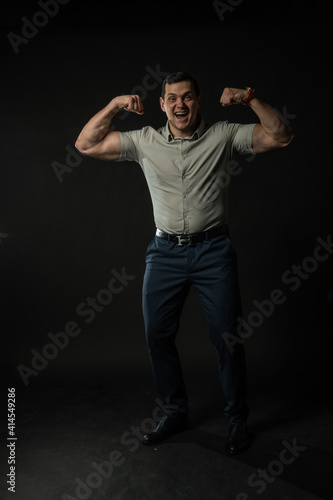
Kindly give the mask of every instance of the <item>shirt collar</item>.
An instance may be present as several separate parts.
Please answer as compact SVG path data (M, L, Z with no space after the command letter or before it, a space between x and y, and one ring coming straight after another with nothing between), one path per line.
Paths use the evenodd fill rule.
M198 126L194 133L190 136L183 138L186 140L195 140L201 137L206 127L205 123L200 114L199 117L200 121ZM167 139L168 142L181 139L180 137L174 137L169 128L169 122L167 121L166 125L162 129L161 131L163 136Z

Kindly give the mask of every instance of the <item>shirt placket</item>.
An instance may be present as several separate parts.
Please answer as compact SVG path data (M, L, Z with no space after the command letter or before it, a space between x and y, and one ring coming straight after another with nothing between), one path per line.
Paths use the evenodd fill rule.
M183 216L184 234L188 234L189 232L188 204L188 140L184 139L181 139L180 144L180 158L181 162L182 184L182 198Z

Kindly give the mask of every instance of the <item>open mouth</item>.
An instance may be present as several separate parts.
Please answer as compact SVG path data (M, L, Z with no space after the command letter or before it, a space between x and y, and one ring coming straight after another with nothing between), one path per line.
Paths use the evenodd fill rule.
M175 113L175 116L178 121L186 121L187 118L189 114L188 111L185 111L181 112Z

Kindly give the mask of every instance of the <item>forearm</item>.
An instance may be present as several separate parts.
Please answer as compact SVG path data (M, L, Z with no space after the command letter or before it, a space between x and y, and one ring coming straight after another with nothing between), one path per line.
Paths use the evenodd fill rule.
M252 146L255 153L263 153L287 146L293 140L294 133L291 127L284 119L276 109L254 96L248 103L243 102L249 97L249 93L248 89L243 89L225 88L220 99L222 106L228 106L234 104L247 104L256 114L261 122L254 127L252 138Z
M119 134L116 132L109 132L110 124L112 119L117 112L122 109L142 115L144 111L141 99L138 95L123 95L113 98L108 105L91 118L82 130L75 144L76 147L83 153L103 159L114 159L118 157L120 153L120 145Z
M259 119L265 133L275 141L282 144L289 143L293 137L293 131L291 127L283 118L279 112L270 105L262 101L261 99L254 97L247 105L255 112Z
M88 150L97 145L101 141L103 140L109 130L112 119L119 110L120 109L114 99L108 104L108 105L91 118L87 124L84 127L79 135L75 145L80 151Z

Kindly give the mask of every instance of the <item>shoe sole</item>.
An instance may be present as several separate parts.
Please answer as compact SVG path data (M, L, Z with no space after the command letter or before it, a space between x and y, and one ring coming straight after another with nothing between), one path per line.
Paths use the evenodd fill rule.
M152 440L143 440L142 443L143 445L148 446L156 444L164 441L175 435L180 433L188 429L188 426L183 427L185 428L180 428L179 430L175 431L173 431L164 435L163 437L154 439Z

